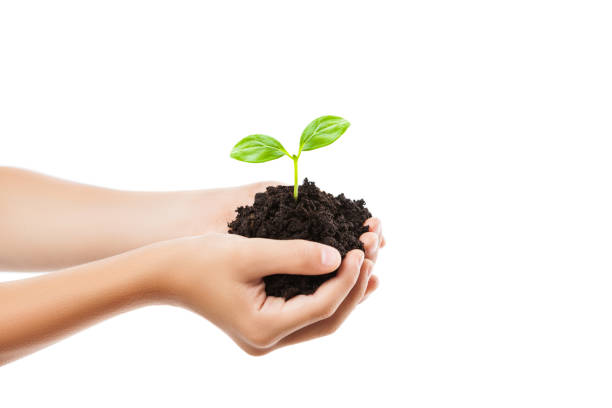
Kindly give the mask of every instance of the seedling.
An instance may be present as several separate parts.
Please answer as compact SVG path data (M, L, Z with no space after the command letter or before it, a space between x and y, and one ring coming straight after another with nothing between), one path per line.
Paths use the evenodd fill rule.
M327 115L320 117L312 121L304 130L301 136L298 153L293 155L289 154L280 142L274 138L266 135L260 134L249 135L238 142L233 148L229 157L242 161L252 163L258 163L270 161L281 157L285 155L293 161L294 167L294 187L293 196L296 201L298 197L298 160L302 152L317 149L329 145L338 139L347 129L351 125L348 121L340 117Z

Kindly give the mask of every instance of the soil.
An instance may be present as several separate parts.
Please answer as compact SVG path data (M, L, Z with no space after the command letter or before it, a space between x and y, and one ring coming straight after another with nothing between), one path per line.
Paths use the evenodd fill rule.
M281 239L302 239L314 241L335 247L343 257L352 249L364 249L358 237L363 233L368 231L368 227L363 225L364 221L371 217L363 199L351 200L341 194L336 197L319 189L314 183L306 179L299 188L297 202L293 197L293 186L283 186L267 187L266 192L256 193L253 205L238 207L236 218L228 224L230 233L250 237ZM336 275L337 270L329 274L312 276L281 274L272 275L264 277L266 295L288 299L300 294L312 294L325 281Z

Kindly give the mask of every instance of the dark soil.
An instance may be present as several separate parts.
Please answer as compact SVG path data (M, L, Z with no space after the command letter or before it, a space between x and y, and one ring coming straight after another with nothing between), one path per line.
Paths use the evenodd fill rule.
M237 209L237 217L229 225L229 233L250 237L281 239L302 239L314 241L336 247L343 257L352 249L363 249L363 244L358 240L361 234L368 231L368 227L363 225L364 221L371 217L363 199L351 200L341 194L336 197L319 189L314 182L305 181L299 188L297 202L293 197L293 186L285 186L267 187L266 192L256 194L253 206L242 206ZM288 299L300 294L312 294L325 281L336 275L337 271L328 274L311 276L280 274L264 277L266 295Z

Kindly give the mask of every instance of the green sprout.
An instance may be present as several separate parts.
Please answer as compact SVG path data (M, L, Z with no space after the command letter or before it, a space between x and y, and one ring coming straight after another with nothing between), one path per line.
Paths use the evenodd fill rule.
M295 200L297 200L298 194L298 160L302 152L317 149L329 145L338 139L347 129L351 125L348 121L340 117L327 115L320 117L312 121L304 130L301 135L298 153L293 155L289 154L279 141L272 137L260 134L249 135L238 142L233 148L230 155L233 159L251 163L259 163L273 160L285 155L293 161L294 169L294 190L293 195Z

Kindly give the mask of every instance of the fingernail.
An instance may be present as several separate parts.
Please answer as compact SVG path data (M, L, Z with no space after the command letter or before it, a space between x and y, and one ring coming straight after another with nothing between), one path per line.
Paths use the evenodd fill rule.
M338 251L334 248L328 246L324 246L321 252L321 262L324 267L330 268L335 266L339 264L340 260L340 255Z

